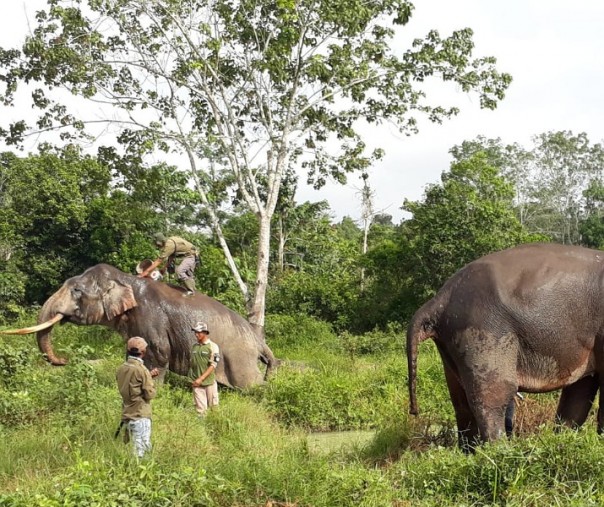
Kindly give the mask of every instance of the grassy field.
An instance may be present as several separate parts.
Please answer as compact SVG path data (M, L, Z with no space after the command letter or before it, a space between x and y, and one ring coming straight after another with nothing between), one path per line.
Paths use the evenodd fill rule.
M481 447L469 457L456 450L452 409L445 387L440 360L431 342L421 345L418 390L421 414L416 418L407 415L406 365L402 333L374 333L354 340L336 337L327 326L309 319L269 318L268 338L277 356L287 361L267 384L245 392L221 391L221 404L203 420L196 418L190 394L181 378L170 376L153 403L153 453L140 462L133 458L127 445L113 437L120 415L120 402L113 378L123 354L120 339L102 328L59 327L55 337L55 348L72 359L66 368L52 368L40 359L33 337L4 337L0 343L0 445L0 506L321 506L366 506L603 505L604 448L592 417L582 430L554 433L552 423L557 395L529 395L517 408L517 437Z

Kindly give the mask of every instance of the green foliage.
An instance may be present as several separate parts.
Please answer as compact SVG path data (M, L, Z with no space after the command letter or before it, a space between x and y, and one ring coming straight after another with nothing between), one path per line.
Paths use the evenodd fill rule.
M81 245L88 219L87 206L106 190L110 177L109 172L90 157L81 157L77 149L69 147L57 155L44 150L40 155L21 159L8 155L3 158L3 169L7 179L6 189L7 197L1 210L8 221L5 243L14 256L15 268L27 275L26 290L29 301L42 301L52 288L57 286L71 269L80 269L88 264L85 249L73 249L73 245Z
M404 349L405 329L397 323L389 323L384 330L377 329L361 334L354 334L344 330L339 337L345 353L352 357L359 355L374 354L381 354L393 352L402 353Z
M400 398L400 390L404 387L399 380L404 377L402 359L385 358L377 364L365 360L348 361L322 353L319 360L313 358L305 364L295 362L290 365L286 362L275 374L268 386L257 391L262 401L277 420L290 427L299 427L316 431L343 430L372 428L386 417L392 405L398 405ZM318 343L315 349L321 348Z
M293 315L286 315L272 314L267 316L265 331L266 340L274 351L294 351L299 350L303 351L308 348L318 348L322 350L334 350L337 346L337 338L333 331L332 326L325 322L302 313L297 313Z
M16 348L6 343L0 343L0 370L2 373L0 380L3 386L7 387L15 384L15 380L30 365L30 358L28 352L25 348Z
M520 221L529 232L542 235L545 239L567 244L597 245L598 225L600 209L597 187L601 184L604 149L600 143L592 144L585 133L574 134L570 131L544 132L533 137L532 146L528 149L516 144L503 146L500 139L487 139L481 136L474 141L465 141L462 145L452 148L451 152L457 161L466 160L476 153L484 152L490 163L515 185L515 210Z
M373 245L363 260L367 280L365 289L359 298L356 310L355 329L365 331L374 326L384 327L390 322L404 323L414 312L419 305L414 292L413 268L408 265L407 256L411 251L409 240L399 230L393 233L393 238Z
M41 362L40 354L32 353L31 348L17 348L3 343L0 349L0 369L3 379L0 385L0 424L9 427L31 423L51 413L60 413L72 421L87 414L94 406L95 391L98 386L97 375L92 366L83 359L88 351L84 348L74 351L74 359L63 369L52 368L38 370L35 366Z
M270 313L283 313L292 315L301 312L333 324L336 329L343 329L349 326L352 320L360 279L360 272L358 265L361 249L360 232L357 226L349 219L344 219L341 224L331 225L323 207L313 208L308 205L303 207L306 211L298 210L306 218L297 230L290 231L288 254L289 264L294 267L276 274L269 290L267 309Z
M113 437L121 411L114 376L121 359L120 340L99 334L96 328L64 327L56 341L72 359L72 365L59 369L42 362L33 342L17 342L13 337L0 342L0 405L3 419L0 428L0 506L128 505L139 506L173 505L212 506L253 505L298 505L358 507L492 505L600 505L604 455L593 421L581 431L553 432L550 425L536 429L536 434L479 447L475 455L465 456L451 444L431 444L431 432L450 427L452 412L438 354L432 342L421 344L418 391L422 416L416 420L406 415L406 367L403 353L366 354L353 360L340 354L339 339L327 325L304 316L269 316L269 341L281 347L280 355L287 362L267 384L245 392L221 390L221 404L200 421L195 414L189 389L168 385L161 386L153 403L153 451L147 459L137 462L128 446ZM318 450L309 445L305 428L375 428L375 436L369 443ZM13 418L8 422L6 409L10 410ZM551 413L555 408L555 399L551 397Z
M50 293L60 286L65 278L83 270L98 261L95 241L90 241L90 228L95 226L94 209L98 207L110 209L104 198L109 190L110 172L91 157L82 156L77 149L69 147L59 153L43 151L38 155L20 159L13 156L4 156L3 169L7 177L6 191L8 196L0 210L8 221L5 231L6 237L5 242L14 259L10 271L14 276L8 281L14 289L19 291L19 281L24 284L28 302L43 302ZM98 227L106 227L106 223L100 222ZM27 276L19 275L27 272Z
M54 492L41 492L34 495L15 495L11 500L13 506L31 505L32 499L39 507L51 507L87 505L92 506L122 505L141 506L179 505L206 506L215 504L211 500L211 489L220 484L220 479L208 478L203 468L184 467L175 472L164 469L155 463L133 463L126 459L114 467L108 468L101 464L80 458L75 464L57 478ZM151 488L147 484L154 484Z
M22 305L24 302L27 277L24 273L19 270L14 262L7 262L0 267L0 315L12 320L24 313Z
M305 272L291 272L279 279L278 284L270 291L269 311L277 313L293 314L297 311L329 322L339 329L345 328L349 324L350 316L349 310L354 303L355 297L356 281L351 275L339 277L327 273L323 276L304 271Z
M402 333L400 327L392 324L386 332L377 330L358 337L346 332L338 337L325 322L301 314L295 316L283 315L271 315L267 316L266 339L277 356L285 361L268 386L256 389L253 394L271 408L275 418L289 426L298 426L316 431L335 430L346 430L375 427L376 422L387 418L388 407L400 394L403 384L404 357L402 351Z
M433 450L418 456L413 463L402 460L390 470L391 476L404 475L402 495L405 499L423 498L421 505L501 505L523 506L528 505L596 505L603 501L597 485L602 478L602 470L597 464L603 457L594 431L576 433L568 431L555 435L549 430L544 430L539 436L507 442L503 441L479 448L474 457L447 450Z
M586 200L586 204L587 216L583 219L579 225L579 232L581 236L582 243L586 246L600 249L604 248L604 187L600 180L593 180L583 194Z
M216 299L227 306L243 315L245 314L245 309L241 295L225 259L224 254L219 247L206 241L201 247L201 263L196 272L197 285L198 289Z

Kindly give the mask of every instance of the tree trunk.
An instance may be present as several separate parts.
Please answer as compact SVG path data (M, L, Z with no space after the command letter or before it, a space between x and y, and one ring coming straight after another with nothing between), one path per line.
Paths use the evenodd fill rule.
M283 224L283 219L280 215L278 222L278 267L281 272L285 271L284 270L284 260L285 238Z
M264 327L265 317L266 295L268 276L270 245L270 232L271 216L267 214L263 214L258 217L259 223L259 231L256 280L254 294L248 301L247 309L249 322L255 326Z

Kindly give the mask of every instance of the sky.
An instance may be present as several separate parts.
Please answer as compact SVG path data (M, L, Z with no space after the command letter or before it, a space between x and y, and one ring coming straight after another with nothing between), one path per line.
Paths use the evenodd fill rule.
M404 52L412 39L423 36L433 28L445 37L455 30L469 27L474 31L475 57L496 56L498 71L512 74L513 82L495 111L480 109L478 96L465 94L450 84L442 84L433 90L433 104L444 100L446 104L459 106L461 112L458 116L439 125L422 122L419 134L409 137L399 134L394 127L387 125L371 130L369 144L377 143L385 149L387 155L369 172L369 183L374 193L374 211L392 215L395 224L407 216L400 208L405 199L421 200L427 185L439 182L441 174L449 168L451 161L449 150L454 146L482 135L488 138L500 138L505 143L517 142L528 148L533 136L550 131L568 130L576 134L585 132L592 143L604 142L604 5L601 0L507 0L503 2L484 0L416 0L412 19L397 36L396 42ZM318 192L306 187L301 176L297 202L327 200L330 204L335 221L347 216L357 220L361 213L360 191L361 181L357 175L351 175L347 186L331 183ZM34 12L47 4L44 0L12 0L5 3L0 21L0 47L19 47L32 23Z

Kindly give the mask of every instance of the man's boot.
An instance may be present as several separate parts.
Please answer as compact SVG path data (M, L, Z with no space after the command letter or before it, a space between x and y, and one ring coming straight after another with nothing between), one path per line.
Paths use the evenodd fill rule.
M188 297L193 295L195 291L195 280L191 278L192 279L187 279L183 280L183 285L186 287L187 291L183 296L184 297Z

